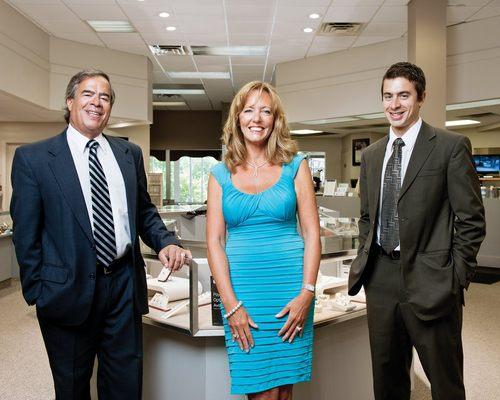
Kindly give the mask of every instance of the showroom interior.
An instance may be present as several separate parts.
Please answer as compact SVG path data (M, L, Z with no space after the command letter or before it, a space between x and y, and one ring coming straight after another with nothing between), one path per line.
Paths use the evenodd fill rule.
M148 189L167 227L176 232L195 258L193 265L176 274L183 283L182 294L173 296L157 278L162 269L152 250L144 245L152 310L144 318L144 399L244 399L229 395L229 382L222 328L213 313L216 306L206 257L204 201L210 168L220 161L223 150L220 138L233 96L247 81L262 80L274 84L282 100L291 132L318 183L317 200L322 229L321 291L325 300L316 302L313 381L296 386L294 399L372 399L370 358L364 298L354 298L347 307L333 306L331 298L346 289L349 264L356 254L360 200L358 187L361 150L387 135L389 127L381 106L380 83L385 70L394 62L408 60L421 66L427 76L427 97L421 113L425 122L466 135L471 143L486 214L487 234L478 256L479 273L466 294L463 332L465 361L464 380L470 400L499 399L500 321L497 310L500 305L500 49L500 0L4 0L0 0L0 315L2 319L0 330L0 399L53 399L53 384L34 309L23 302L19 281L19 269L13 249L9 205L12 192L10 178L13 155L17 147L54 136L66 129L63 114L65 88L72 74L89 67L108 72L117 96L105 134L123 137L141 147L146 162ZM431 399L429 384L417 359L413 365L412 400Z

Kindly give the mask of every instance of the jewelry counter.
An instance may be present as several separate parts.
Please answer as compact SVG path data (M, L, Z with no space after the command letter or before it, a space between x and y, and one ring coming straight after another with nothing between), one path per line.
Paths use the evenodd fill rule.
M169 399L230 400L243 400L245 396L230 396L230 381L223 335L223 328L212 324L212 314L210 273L206 258L195 258L191 265L174 274L174 278L189 281L189 299L170 302L161 306L150 307L150 313L143 317L144 337L144 375L143 396L145 400ZM372 380L365 304L363 296L350 299L344 295L347 284L348 262L354 258L357 241L350 233L339 234L338 230L344 226L329 227L324 224L322 241L324 249L330 249L322 257L320 278L317 283L317 296L314 322L315 332L312 381L295 385L294 399L325 399L334 397L346 400L372 399ZM146 261L151 291L169 297L168 287L163 290L154 277L161 275L162 265L151 255Z

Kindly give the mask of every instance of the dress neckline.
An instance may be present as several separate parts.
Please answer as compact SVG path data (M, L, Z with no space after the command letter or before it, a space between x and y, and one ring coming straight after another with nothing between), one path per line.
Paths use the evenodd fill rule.
M272 189L280 183L283 177L284 169L286 164L282 164L281 169L281 171L279 177L276 182L271 185L267 188L259 192L255 193L251 193L245 192L241 190L233 183L232 176L231 172L228 169L229 175L229 180L231 184L232 187L238 192L245 195L250 196L257 196L262 194Z

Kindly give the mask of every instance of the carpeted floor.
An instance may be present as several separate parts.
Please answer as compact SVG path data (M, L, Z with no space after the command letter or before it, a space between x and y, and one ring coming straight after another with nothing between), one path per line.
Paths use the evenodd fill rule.
M54 396L51 377L47 358L33 307L28 307L22 299L18 281L13 281L12 285L0 290L0 400L53 400ZM500 282L490 284L472 283L466 296L466 307L464 311L464 324L463 331L465 366L464 376L469 400L500 400ZM428 382L417 359L415 364L416 378L411 400L431 400ZM331 400L335 400L334 393Z

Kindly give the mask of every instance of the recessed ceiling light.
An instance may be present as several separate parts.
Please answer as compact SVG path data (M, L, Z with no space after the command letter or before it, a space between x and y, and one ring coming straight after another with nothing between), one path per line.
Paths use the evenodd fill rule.
M94 31L99 32L118 32L122 33L135 32L134 28L128 21L116 20L88 20L87 23L91 26Z
M309 18L312 19L316 19L320 18L320 14L316 13L313 13L309 15Z
M153 106L175 106L173 107L180 106L186 106L186 103L182 101L168 101L166 102L153 102Z
M173 79L230 79L230 72L168 72L169 77Z
M159 12L159 17L163 18L167 18L171 15L167 12L161 12L160 14Z
M167 29L165 30L170 31L175 31L177 28L174 26L169 26L165 28Z
M450 121L446 121L446 127L452 127L463 126L480 124L480 121L464 119L465 120L458 120Z
M153 94L156 95L201 95L206 93L203 89L191 89L183 88L185 89L179 88L163 89L157 88L159 89L153 89Z
M302 30L306 33L310 33L313 32L313 29L309 27L307 27Z
M500 99L496 98L498 99L492 99L476 101L463 103L446 105L446 111L465 109L479 107L496 105L500 105Z
M310 134L321 133L322 131L306 129L301 129L297 130L291 130L290 133L295 134L303 135L308 134Z
M383 113L373 113L369 114L357 115L356 117L363 119L373 119L384 118L385 116L385 114Z

